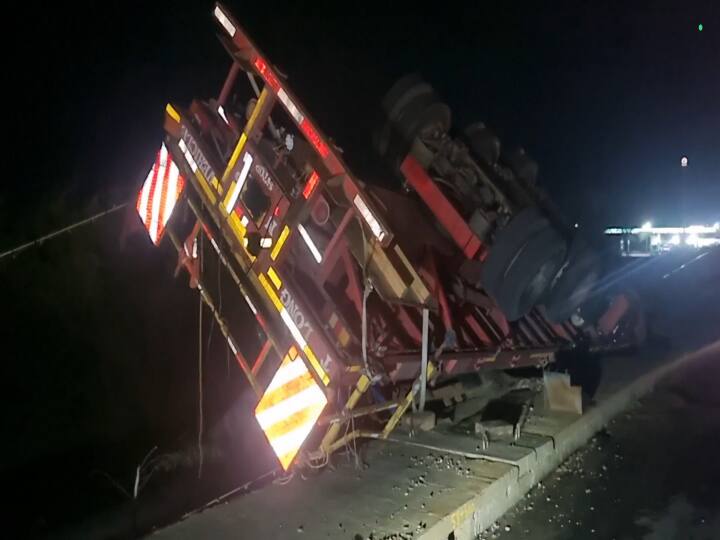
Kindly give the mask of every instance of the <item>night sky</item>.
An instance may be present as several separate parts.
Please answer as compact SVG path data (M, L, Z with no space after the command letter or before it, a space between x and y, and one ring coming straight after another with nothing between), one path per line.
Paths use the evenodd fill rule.
M230 2L226 3L270 59L290 77L290 83L326 133L335 139L360 177L374 174L370 136L381 96L397 77L412 71L422 73L453 108L455 128L483 119L508 146L521 145L541 164L539 181L569 217L591 229L613 224L712 222L720 220L720 3L710 0L703 2L621 2L569 2L565 3L469 2L464 6L445 3L428 13L417 2L411 12L398 13L366 3L329 7L317 2ZM157 251L141 236L120 240L124 217L117 216L0 264L0 278L8 290L3 299L3 362L10 382L3 424L17 435L2 468L20 466L24 473L74 450L121 444L132 437L132 461L156 440L175 441L194 432L194 355L197 302L183 279L173 280L174 260L167 246ZM230 61L216 39L210 2L105 2L40 7L30 4L14 15L6 52L4 125L11 147L4 150L6 178L0 191L0 251L134 196L161 139L163 107L169 100L185 106L192 97L216 97ZM687 154L691 167L682 172L679 159ZM388 182L386 178L364 177L369 181Z

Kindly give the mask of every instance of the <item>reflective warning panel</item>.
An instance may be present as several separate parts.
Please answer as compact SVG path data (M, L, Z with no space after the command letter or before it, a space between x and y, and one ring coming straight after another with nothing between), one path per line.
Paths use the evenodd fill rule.
M280 462L284 470L288 469L312 429L327 403L327 399L322 389L316 382L293 345L285 356L280 366L262 397L255 410L255 416Z
M158 245L163 235L166 225L185 186L185 181L164 144L162 144L153 166L148 175L138 196L136 207L141 219L147 230L154 244Z

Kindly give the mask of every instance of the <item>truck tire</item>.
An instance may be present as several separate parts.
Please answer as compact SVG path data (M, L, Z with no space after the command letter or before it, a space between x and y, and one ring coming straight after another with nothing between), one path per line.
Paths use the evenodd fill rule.
M445 132L449 130L451 121L451 115L449 107L441 101L434 91L416 96L401 107L391 119L393 123L407 139L411 141L424 130L432 126Z
M483 265L481 276L481 284L491 295L498 290L503 276L516 256L519 250L524 246L528 239L542 229L550 227L550 224L534 206L522 210L511 219L509 223L496 234L492 242L488 256Z
M540 300L552 283L565 258L567 251L566 243L557 231L549 227L542 229L526 241L501 279L498 290L494 298L509 321L513 321L519 319L528 313Z
M481 122L477 122L466 127L463 133L466 141L470 150L476 158L480 159L483 163L493 168L498 161L501 151L501 144L499 138Z
M566 264L561 270L554 283L544 300L544 304L547 317L553 322L557 323L567 320L588 297L599 276L599 266L597 257L576 238L572 243Z
M385 122L375 139L375 145L381 156L385 157L392 166L396 169L411 149L414 139L423 131L432 128L448 132L451 122L451 113L449 107L439 99L430 85L412 77L402 80L393 87L383 101L383 105L386 115Z
M538 170L538 166L537 162L528 156L523 148L517 148L501 156L501 161L507 165L515 175L519 179L530 185L534 185L537 180Z
M385 95L382 101L382 114L380 126L374 137L376 149L380 156L386 156L392 137L393 125L399 113L409 102L417 97L433 93L432 87L427 83L422 80L420 76L414 74L408 75L398 80Z

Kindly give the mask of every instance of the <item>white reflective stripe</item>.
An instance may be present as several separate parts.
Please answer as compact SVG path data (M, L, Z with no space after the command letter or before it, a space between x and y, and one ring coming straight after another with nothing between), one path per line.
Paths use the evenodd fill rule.
M216 6L214 10L214 15L218 21L228 33L233 38L236 32L236 28L232 24L228 18L222 11L219 6Z
M302 224L298 224L298 228L303 239L311 252L317 263L322 263L322 256L317 248L306 230Z
M193 242L193 248L192 257L193 259L197 259L198 257L198 245L197 238L195 238Z
M377 220L358 193L353 200L354 205L356 206L378 240L382 241L385 233Z
M140 205L138 211L144 224L147 226L146 220L147 218L148 202L150 190L155 169L155 165L153 165L143 185L140 201Z
M260 246L263 248L268 248L272 246L272 238L270 237L265 237L260 240Z
M317 404L313 406L313 415L309 417L307 421L291 431L279 436L273 438L270 442L277 456L281 457L293 451L297 451L302 445L312 429L315 423L315 419L321 412L324 407L324 404Z
M327 400L324 394L314 382L311 386L264 410L256 414L256 418L261 427L265 430L278 422L287 418L297 412L314 405L324 405Z
M221 116L225 123L229 125L228 119L227 118L223 107L221 106L223 105L219 105L217 110L218 110L219 115Z
M240 221L243 227L247 227L249 220L247 217L248 216L243 215Z
M300 346L303 350L307 344L307 343L292 319L289 314L285 308L283 308L280 313L283 320L290 331L293 337Z
M247 303L254 315L257 315L257 311L254 305L251 301L248 296L244 295L244 299L245 299Z
M227 341L230 348L232 350L233 354L237 355L237 351L233 344L232 340L230 339L227 340Z
M181 139L178 144L178 145L181 150L193 173L197 171L198 167L187 146L185 142Z
M210 240L213 247L218 254L220 253L220 249L214 238L211 238Z
M295 105L290 99L285 90L281 88L278 93L278 97L280 100L286 107L297 123L300 124L304 119L303 115L300 112Z
M230 214L235 204L248 175L253 158L249 153L245 153L243 157L243 166L233 192L228 200L226 207L226 211Z
M152 241L156 242L158 238L160 211L160 205L162 194L165 173L167 166L167 150L164 145L161 148L159 159L159 165L155 187L153 194L151 217L151 221L149 231Z
M175 164L171 162L168 183L168 187L163 214L162 226L164 227L168 221L176 203L177 195L177 191L179 180L179 170Z
M265 391L267 393L278 388L291 381L309 372L302 359L296 358L295 360L281 366L275 374L269 385Z

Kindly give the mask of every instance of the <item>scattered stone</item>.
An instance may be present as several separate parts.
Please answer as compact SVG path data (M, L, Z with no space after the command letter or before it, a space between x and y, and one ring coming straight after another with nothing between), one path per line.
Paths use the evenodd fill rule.
M511 530L511 526L510 525L506 525L504 529L505 529L506 532L509 532Z

